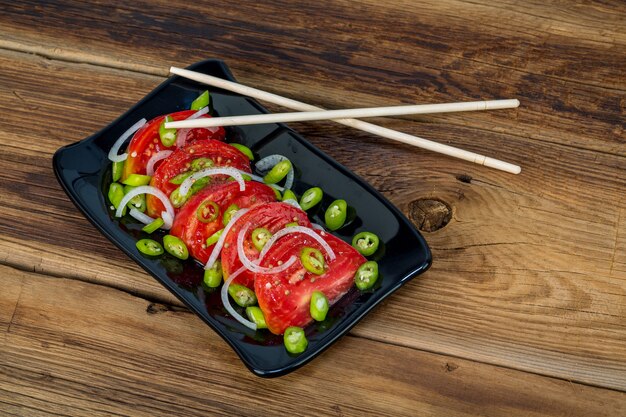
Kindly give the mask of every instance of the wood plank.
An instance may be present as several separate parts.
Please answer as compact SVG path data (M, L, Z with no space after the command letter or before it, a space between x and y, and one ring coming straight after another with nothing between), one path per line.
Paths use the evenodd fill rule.
M483 137L496 130L542 141L625 155L623 117L626 89L626 56L625 9L622 3L590 4L564 8L550 2L535 2L532 8L494 5L491 1L393 2L335 2L325 5L285 2L274 2L233 8L228 2L194 3L178 1L143 1L113 8L106 2L7 2L0 23L4 33L0 47L30 51L56 57L114 66L164 75L170 64L184 65L211 56L224 58L242 81L292 97L331 107L380 105L396 103L456 101L467 98L519 97L524 105L516 111L421 117L415 119L484 129ZM459 144L461 137L449 135L447 139ZM416 131L430 137L430 129Z
M11 327L0 347L0 408L19 415L124 415L143 416L180 415L273 415L286 412L291 415L414 415L418 409L421 415L549 416L586 415L610 416L623 414L626 407L626 394L386 344L359 338L347 337L310 364L283 378L261 379L247 371L227 345L190 313L165 309L151 315L150 302L111 288L60 278L47 277L0 266L0 274L9 288L21 288L22 293ZM0 316L4 316L7 303L0 301ZM0 300L4 300L6 293L0 291Z
M618 389L626 388L625 309L626 284L622 251L624 243L624 200L620 200L625 184L626 158L566 147L531 142L518 137L501 134L491 135L492 147L501 147L507 156L522 155L528 165L522 176L512 176L467 164L461 172L457 162L406 147L399 147L329 123L318 126L294 125L314 143L374 185L411 217L411 202L421 198L438 198L451 205L454 216L448 227L426 235L435 255L435 265L427 274L403 288L353 331L363 337L404 345ZM13 137L12 145L0 145L0 202L4 215L0 220L0 245L7 254L4 263L61 276L71 261L73 277L114 287L159 300L167 300L168 294L117 251L88 224L61 193L46 162L56 148L78 139L105 124L158 83L159 79L115 70L67 63L10 53L0 53L0 76L10 81L0 88L0 109L17 104L13 91L24 97L23 110L37 105L37 112L18 112L13 119L0 119L0 134ZM452 132L463 138L470 149L476 129L430 124L430 129L442 141ZM109 103L88 103L114 89L118 90ZM81 109L80 125L67 109ZM39 69L47 68L43 83ZM24 207L29 214L29 221L24 221ZM403 121L409 129L415 122ZM58 237L58 229L68 232ZM395 161L392 168L385 161Z

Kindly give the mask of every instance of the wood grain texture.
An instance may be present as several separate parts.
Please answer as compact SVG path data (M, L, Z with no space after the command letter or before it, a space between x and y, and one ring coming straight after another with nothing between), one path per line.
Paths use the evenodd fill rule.
M234 353L193 315L186 311L149 308L150 302L107 287L61 278L47 277L0 266L0 272L9 291L0 293L0 317L12 316L10 331L2 331L4 341L0 346L0 409L19 415L121 415L144 416L179 415L323 415L336 416L365 414L387 416L412 415L419 409L421 415L481 415L540 416L581 415L614 416L626 412L625 394L495 367L348 336L323 355L314 366L307 366L283 378L259 379L238 365ZM16 293L20 293L19 302L14 306Z

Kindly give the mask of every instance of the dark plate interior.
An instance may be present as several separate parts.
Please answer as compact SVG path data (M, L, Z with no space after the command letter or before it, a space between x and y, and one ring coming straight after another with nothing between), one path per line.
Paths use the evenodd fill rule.
M106 156L114 141L132 124L143 117L149 120L159 115L186 109L197 95L207 88L203 85L175 76L167 80L123 115L99 132L79 142L59 149L54 156L53 167L59 181L71 199L90 221L110 240L182 301L230 344L250 370L259 376L278 376L289 372L310 361L356 324L372 308L413 277L427 269L431 262L431 253L422 236L397 209L369 185L284 125L278 124L238 127L229 130L227 140L245 144L261 157L276 153L287 156L297 168L295 190L298 195L314 184L325 191L324 207L336 198L343 198L356 210L356 219L336 234L348 242L356 232L367 230L376 233L384 243L384 254L379 254L379 266L382 279L374 291L362 294L354 289L332 308L326 321L309 326L306 330L309 343L308 349L298 357L288 354L282 344L282 337L272 335L267 331L254 332L239 324L226 313L217 292L205 291L201 284L203 270L193 261L180 262L174 258L149 259L137 252L135 242L143 233L131 218L114 219L105 198L110 178L110 164ZM265 109L253 100L218 89L211 89L213 108L221 116L267 113ZM193 65L188 69L235 81L228 68L221 60L207 60ZM314 213L314 221L323 224L318 215Z

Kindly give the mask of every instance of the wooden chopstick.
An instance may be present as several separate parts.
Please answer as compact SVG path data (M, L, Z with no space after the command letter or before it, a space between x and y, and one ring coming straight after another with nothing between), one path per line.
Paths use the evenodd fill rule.
M386 128L356 119L337 119L336 122L376 135L425 149L510 173L517 174L521 173L521 167L510 163L465 150ZM199 82L260 100L269 102L299 111L313 112L325 109L308 104L233 82L209 75L175 67L170 67L170 73Z
M264 114L210 118L199 118L191 120L182 120L165 123L165 128L192 128L245 125L272 123L283 123L303 121L330 120L336 119L376 117L401 115L458 112L514 108L519 106L519 101L515 99L509 100L497 100L417 105L396 106L334 110L326 110L306 112L299 112Z

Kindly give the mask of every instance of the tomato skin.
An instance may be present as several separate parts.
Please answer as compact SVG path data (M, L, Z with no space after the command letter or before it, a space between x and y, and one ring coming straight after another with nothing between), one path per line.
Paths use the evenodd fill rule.
M134 134L129 145L127 150L128 156L125 162L121 180L122 181L132 174L138 174L145 175L148 161L154 153L164 150L176 150L176 145L168 147L164 146L161 141L159 135L159 128L164 119L167 115L163 115L155 118L146 123L141 129ZM225 130L220 126L217 131L213 132L206 129L193 129L189 131L186 139L185 144L190 144L198 140L212 139L222 141L225 139ZM169 114L174 121L184 120L196 112L192 110L186 110ZM211 118L209 114L201 116L201 118Z
M150 185L160 189L168 196L179 186L168 182L174 177L190 169L190 165L193 160L199 158L210 158L214 163L214 167L232 167L247 172L251 172L249 160L244 154L237 149L223 142L209 139L207 140L197 141L175 151L162 162L155 171L151 181ZM160 200L152 195L148 195L146 199L147 209L147 215L154 217L159 217L164 208ZM226 182L230 177L221 175L212 177L211 184L216 184Z
M210 186L203 189L193 196L180 210L176 216L170 234L178 237L184 241L192 257L205 265L215 245L206 247L206 239L224 227L222 221L224 212L232 203L241 208L245 208L276 200L274 190L267 185L247 180L245 191L239 191L239 184L235 182ZM219 215L213 221L204 223L197 218L196 213L201 204L208 200L213 201L219 208Z
M225 279L232 273L243 265L239 260L237 248L237 241L238 235L242 228L249 224L248 233L244 242L244 251L247 257L252 261L257 260L260 253L254 246L250 237L254 229L263 227L267 229L273 234L285 227L286 224L297 221L299 225L306 227L311 227L311 224L305 212L295 207L285 203L277 202L260 205L251 209L240 218L237 222L229 231L225 239L221 255L222 265ZM234 281L235 283L247 286L249 288L254 288L254 274L246 270L237 277Z
M328 256L319 243L310 237L302 233L295 233L281 238L268 252L260 266L277 265L278 261L286 262L292 256L296 256L298 260L288 269L276 274L255 274L254 280L255 292L269 329L273 334L283 334L286 328L293 326L304 327L313 320L310 314L310 299L314 291L321 291L326 297L331 305L347 293L354 284L354 275L359 266L367 260L350 245L329 233L316 231L330 246L334 251L337 258L333 261L329 261ZM326 272L321 275L316 275L306 270L299 260L300 251L305 247L311 247L322 251L326 260Z

